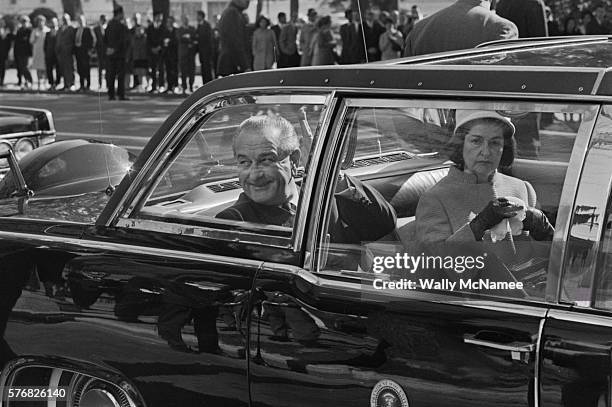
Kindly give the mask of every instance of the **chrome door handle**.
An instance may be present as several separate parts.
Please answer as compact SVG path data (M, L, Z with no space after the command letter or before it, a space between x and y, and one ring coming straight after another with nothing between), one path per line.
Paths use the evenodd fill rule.
M511 352L512 359L527 362L530 354L535 351L536 345L532 343L518 342L518 341L507 343L502 343L479 339L476 338L476 335L470 334L465 334L463 338L464 343L479 346L486 347L494 349L503 350Z

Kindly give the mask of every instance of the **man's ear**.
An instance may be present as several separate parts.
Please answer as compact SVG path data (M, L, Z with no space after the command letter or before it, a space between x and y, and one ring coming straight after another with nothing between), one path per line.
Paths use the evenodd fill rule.
M290 159L292 163L295 167L298 167L300 163L301 150L297 149L290 154Z

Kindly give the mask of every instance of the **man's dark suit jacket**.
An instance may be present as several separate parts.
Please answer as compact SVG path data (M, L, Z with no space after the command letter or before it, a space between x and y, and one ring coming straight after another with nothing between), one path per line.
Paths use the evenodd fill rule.
M213 33L212 29L210 25L207 21L203 21L201 25L200 23L196 28L197 32L198 50L200 61L211 61L213 46Z
M586 27L586 34L589 35L606 35L610 33L610 29L605 23L605 22L601 24L597 22L597 20L593 17L592 19Z
M247 38L248 37L246 23L242 15L242 11L231 2L224 11L218 24L218 28L220 36L220 51L218 61L217 74L224 76L243 72L250 67L249 63L250 47Z
M365 56L362 33L360 24L356 25L352 23L346 23L340 27L340 32L342 43L341 64L352 64L365 62Z
M376 48L376 52L368 52L368 62L377 61L381 59L381 53L379 47L379 39L381 35L385 32L385 28L381 26L378 22L374 21L374 22L371 28L367 23L362 23L361 26L364 32L365 37L366 49Z
M548 30L545 11L545 3L541 0L499 0L496 7L496 11L498 15L511 21L517 26L520 38L537 37L544 37L549 35Z

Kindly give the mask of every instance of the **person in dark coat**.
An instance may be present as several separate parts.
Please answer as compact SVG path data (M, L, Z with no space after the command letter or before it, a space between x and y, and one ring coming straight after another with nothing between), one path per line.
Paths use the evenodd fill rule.
M20 17L19 22L19 27L16 33L14 40L13 50L18 79L18 85L22 85L22 76L24 81L24 85L27 89L32 86L32 77L28 67L28 61L32 54L32 47L30 41L31 30L30 21L26 15Z
M75 31L71 24L71 19L69 14L64 14L62 17L62 24L59 29L56 38L56 44L55 51L59 67L64 83L64 91L74 90L74 72L73 51L74 47Z
M283 27L287 25L287 15L283 12L279 12L277 16L278 23L269 28L275 33L276 44L279 44L281 32ZM276 56L277 68L282 68L288 66L288 55L285 55L280 47L277 47L276 52Z
M362 22L362 28L364 32L367 54L368 58L367 62L379 61L381 58L381 52L379 48L379 40L381 35L385 32L385 28L374 18L374 13L369 9L366 14L365 22Z
M247 39L246 24L242 12L248 8L249 4L249 0L232 0L225 10L224 10L218 25L220 37L220 51L217 69L218 76L226 76L250 70L249 56L250 52L250 43Z
M202 83L204 84L212 80L212 72L213 48L214 44L213 33L211 26L206 20L206 14L201 10L197 12L197 18L198 24L196 30L196 39L197 51L201 68Z
M4 87L4 81L5 75L6 65L8 58L9 51L11 47L13 42L14 36L7 27L4 19L0 18L0 87Z
M195 74L195 64L196 42L197 35L194 27L189 25L189 19L185 14L182 18L182 25L177 29L178 49L178 56L180 75L181 75L182 89L184 94L188 91L193 93L193 89Z
M102 87L103 73L105 69L106 61L105 49L104 36L107 25L106 17L103 13L102 15L100 15L98 24L94 27L95 43L95 48L97 56L98 68L98 85L100 89Z
M90 28L86 24L85 15L80 15L78 19L78 27L75 32L75 44L74 51L76 59L77 70L80 82L80 90L83 91L89 90L90 86L90 53L95 44L95 38Z
M164 63L165 70L167 77L167 88L165 92L170 93L174 93L174 89L178 87L178 57L177 30L175 26L175 21L173 16L169 16L166 21L166 25L162 39L162 59Z
M586 35L606 35L610 33L610 28L607 23L605 19L606 12L603 5L599 5L594 9L593 17L590 22L586 26Z
M156 93L159 87L163 87L165 82L165 71L162 56L162 50L164 33L165 29L163 25L163 13L159 12L154 15L153 23L148 26L146 30L146 34L147 48L149 61L150 75L152 79L152 87L150 93Z
M279 38L279 48L281 53L286 56L286 64L284 67L296 67L300 65L300 56L297 49L297 41L298 29L296 25L297 17L297 13L293 13L290 22L282 27ZM284 66L277 66L282 67Z
M498 15L511 21L517 26L520 38L537 37L545 37L549 35L548 31L544 0L498 0L495 10Z
M407 37L404 45L403 56L412 56L430 53L472 48L481 43L497 40L518 38L518 30L515 24L508 20L497 15L490 10L490 2L485 0L457 0L456 2L420 21L414 27Z
M117 6L113 12L113 18L108 24L105 34L104 39L106 46L107 67L106 78L108 90L108 96L109 100L115 100L115 81L118 81L117 92L119 100L127 100L125 93L125 80L127 55L130 37L128 29L124 23L124 14L122 6Z
M60 74L57 57L55 51L57 34L59 27L59 21L56 17L52 17L50 25L50 30L45 37L43 46L45 58L45 64L47 77L50 86L50 90L54 90L59 83L60 79Z
M340 34L342 42L342 50L340 60L341 64L352 64L365 62L365 55L362 28L360 23L359 12L347 8L345 15L348 21L340 27Z

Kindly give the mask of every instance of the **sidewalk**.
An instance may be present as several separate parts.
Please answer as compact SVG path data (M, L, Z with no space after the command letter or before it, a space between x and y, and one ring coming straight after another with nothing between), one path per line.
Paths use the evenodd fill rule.
M17 73L16 69L12 68L6 70L4 83L4 87L0 88L0 92L15 93L41 93L58 94L69 93L63 90L57 91L48 91L49 86L45 80L39 91L38 86L37 78L35 70L30 70L33 80L33 87L23 91L17 84ZM161 93L151 94L145 91L134 89L130 89L126 87L126 96L133 96L167 97L178 98L182 98L189 95L169 93ZM92 67L90 72L91 80L90 90L86 93L97 95L100 91L106 94L105 80L102 81L102 89L98 85L98 71L97 67ZM196 75L194 83L194 90L202 86L202 79L200 75ZM78 89L74 93L78 93L79 79L78 75L75 71L75 85Z

